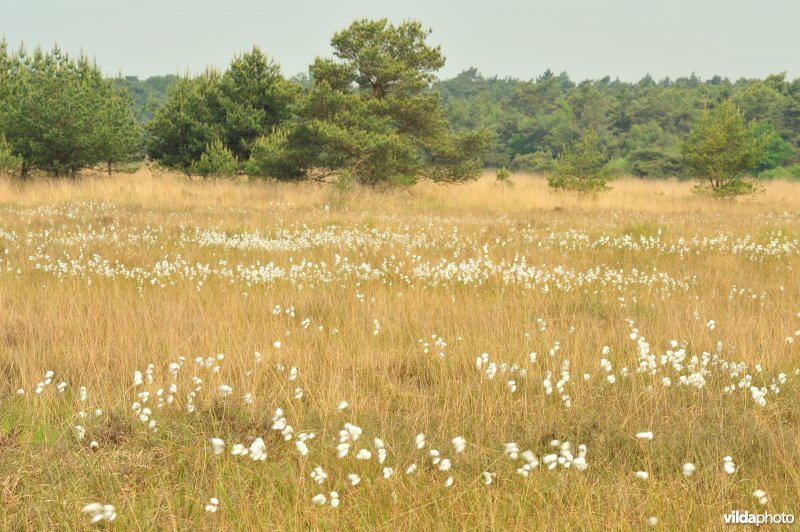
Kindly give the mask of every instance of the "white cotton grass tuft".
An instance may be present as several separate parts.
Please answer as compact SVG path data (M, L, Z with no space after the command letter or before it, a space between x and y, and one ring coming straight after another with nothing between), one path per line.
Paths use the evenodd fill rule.
M682 474L687 478L691 476L695 473L697 467L693 464L688 462L682 465Z
M425 447L426 443L426 438L424 433L420 433L416 435L415 440L415 448L419 450Z
M349 407L349 403L346 401L340 401L337 407L337 408L339 411L343 411L347 409Z
M641 480L645 480L645 481L649 479L649 473L646 471L637 471L635 474L636 478Z
M210 438L210 440L214 454L218 455L223 453L225 448L225 443L223 439L216 437Z
M232 448L231 454L235 456L247 456L249 451L245 445L237 443Z
M323 494L321 493L316 495L311 499L312 503L316 505L321 506L325 505L327 501L327 497Z
M455 454L463 453L466 447L466 442L465 438L461 436L458 436L452 439L452 443Z
M504 443L504 454L512 460L517 460L519 456L520 451L518 445L514 442Z
M307 456L309 452L308 446L307 445L304 440L299 439L295 441L295 445L298 452L301 456Z
M726 474L733 475L736 471L736 467L731 456L725 456L723 459L723 468Z
M369 450L365 449L360 449L356 454L356 459L359 460L367 460L371 459L372 455L372 454Z
M348 481L351 486L355 486L359 484L361 480L361 478L358 474L352 473L351 473L347 475L347 477Z
M656 527L657 526L659 521L658 517L654 516L651 516L647 518L647 524L652 528Z
M109 504L103 504L95 502L83 506L82 513L89 515L92 524L102 521L110 522L116 519L117 515L114 506Z
M204 505L205 512L210 513L216 513L219 507L219 500L215 497L211 497L213 498L210 498L208 503Z
M644 431L636 433L636 437L637 439L645 441L652 441L654 437L654 435L652 431Z
M266 458L266 448L265 443L263 439L259 437L254 440L249 449L249 454L251 459L255 461L264 461Z
M752 493L753 497L757 499L760 505L766 505L768 501L768 498L765 491L761 489L757 489Z
M311 472L310 476L317 484L322 485L328 477L327 473L323 469L321 466L316 466Z

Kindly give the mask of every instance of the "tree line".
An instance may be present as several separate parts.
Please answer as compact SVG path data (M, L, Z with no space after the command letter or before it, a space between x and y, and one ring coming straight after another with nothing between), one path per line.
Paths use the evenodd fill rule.
M756 135L764 140L764 148L750 172L761 177L800 177L800 78L790 82L783 74L770 75L765 80L741 79L734 82L717 76L705 81L694 76L656 81L648 75L634 84L606 78L574 83L565 72L557 75L548 70L536 79L525 81L510 78L484 77L474 67L451 79L439 83L433 88L440 94L449 121L456 130L484 127L492 131L492 145L483 158L489 166L506 167L519 171L552 172L555 168L558 155L571 145L580 142L582 134L588 130L594 131L611 174L645 177L691 177L693 172L681 148L705 110L712 110L729 100L741 111L746 122L754 122Z
M209 69L197 76L103 79L99 68L82 55L73 59L59 50L11 51L0 41L0 167L25 177L35 170L59 176L74 176L80 169L148 157L164 166L199 176L231 176L239 173L282 180L334 180L342 186L358 183L374 186L415 183L419 179L456 183L476 178L485 166L546 173L553 187L596 191L605 189L607 181L617 175L702 178L712 190L745 190L743 175L800 177L800 80L788 81L782 73L763 80L741 80L684 78L656 81L648 76L634 84L608 78L576 83L549 70L534 80L487 78L472 68L449 80L437 81L436 73L446 61L440 49L425 43L430 32L414 21L393 25L384 20L359 20L332 37L333 58L316 58L306 75L285 78L277 64L256 47L238 56L222 71Z
M395 26L384 20L358 20L331 38L335 59L317 58L309 68L310 78L298 81L285 79L278 65L257 48L234 58L225 71L212 70L175 80L162 102L156 101L157 91L136 95L141 106L135 115L130 94L138 88L132 79L102 80L99 69L83 56L73 59L57 50L9 53L4 42L0 67L0 127L2 160L25 178L33 169L72 177L82 168L134 158L141 149L153 160L167 167L202 176L226 176L244 172L253 177L268 177L281 180L336 179L340 184L359 183L372 186L413 183L422 178L440 182L466 181L477 177L484 167L480 157L489 142L488 130L454 132L447 121L437 94L429 89L445 60L440 49L425 42L430 32L413 20ZM141 127L135 122L152 111L152 118Z

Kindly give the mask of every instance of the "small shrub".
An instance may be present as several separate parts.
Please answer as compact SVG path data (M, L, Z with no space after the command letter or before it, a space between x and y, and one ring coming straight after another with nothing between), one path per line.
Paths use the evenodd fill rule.
M504 185L510 188L514 186L514 183L510 179L510 172L504 167L502 167L496 171L496 179L498 184Z
M548 176L548 183L550 187L560 190L565 190L589 193L593 193L609 189L607 182L612 179L605 160L605 155L599 146L599 139L594 130L590 129L583 134L578 142L565 148L557 160L554 173Z
M230 177L236 174L238 167L238 161L231 151L220 141L215 141L207 146L199 161L193 162L190 168L190 173L207 177Z
M693 192L698 194L705 195L712 197L723 198L734 198L738 196L752 194L762 190L754 180L746 178L734 178L728 180L723 184L716 187L709 187L703 184L699 184L693 187Z

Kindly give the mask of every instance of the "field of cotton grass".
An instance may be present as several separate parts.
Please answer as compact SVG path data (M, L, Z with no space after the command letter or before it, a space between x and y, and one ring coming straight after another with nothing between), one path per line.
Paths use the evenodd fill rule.
M70 182L0 183L0 529L349 529L686 529L722 526L722 516L732 510L798 514L800 486L800 185L772 183L755 198L730 203L692 196L689 183L624 181L597 199L550 193L543 178L514 175L515 187L498 186L491 177L459 187L420 186L408 192L347 194L307 185L193 181L144 169L134 174Z

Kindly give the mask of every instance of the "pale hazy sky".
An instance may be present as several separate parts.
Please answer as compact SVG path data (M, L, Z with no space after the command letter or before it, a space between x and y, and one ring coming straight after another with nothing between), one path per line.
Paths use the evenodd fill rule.
M441 45L447 62L439 77L448 78L473 65L485 74L532 78L549 68L557 72L567 71L574 80L607 76L636 81L649 72L654 78L686 76L692 72L705 79L717 74L731 78L758 77L787 70L789 78L800 77L800 0L407 0L402 2L381 0L290 0L0 0L0 32L14 48L22 41L29 47L39 44L49 48L56 42L68 52L83 50L95 57L106 73L145 76L200 71L207 65L224 67L232 56L256 44L280 64L285 75L303 72L316 55L330 56L329 37L354 19L386 17L396 22L413 17L434 30L429 42Z

